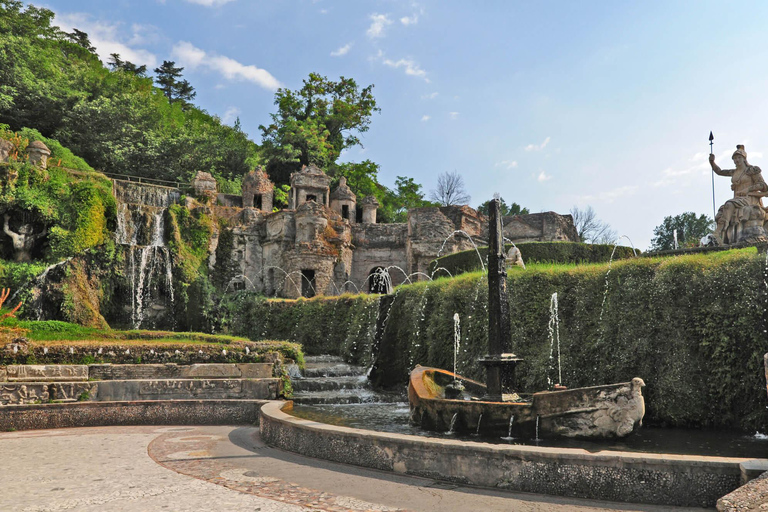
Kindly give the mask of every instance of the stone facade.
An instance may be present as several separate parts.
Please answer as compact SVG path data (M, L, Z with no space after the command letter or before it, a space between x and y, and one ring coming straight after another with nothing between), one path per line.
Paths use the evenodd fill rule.
M291 175L291 190L288 209L272 212L272 183L260 168L245 176L241 208L232 198L214 209L214 216L227 218L233 242L225 247L214 240L210 262L233 270L230 283L233 287L255 290L267 295L291 298L341 294L345 292L387 292L390 286L428 278L430 262L437 257L483 245L488 236L487 217L467 206L418 208L409 211L408 222L397 224L376 224L376 211L379 205L374 196L364 197L360 204L342 176L336 189L330 190L331 178L316 166L310 165ZM504 218L504 236L514 241L579 240L571 217L549 212ZM380 277L385 269L392 280L384 286Z

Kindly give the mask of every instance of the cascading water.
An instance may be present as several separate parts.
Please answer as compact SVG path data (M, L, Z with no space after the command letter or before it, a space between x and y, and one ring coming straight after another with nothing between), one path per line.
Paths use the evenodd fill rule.
M155 325L160 312L168 309L173 310L175 300L173 286L173 271L171 255L165 240L165 217L167 208L180 200L180 191L175 189L115 180L113 184L113 193L118 203L117 218L116 241L126 248L131 298L131 308L130 323L132 328L139 329L151 316ZM169 314L166 323L174 327L173 314Z
M558 380L556 384L562 384L562 372L560 346L559 326L558 303L557 291L551 295L550 310L550 319L548 325L548 332L550 343L549 366L550 373L554 369L555 349L556 348L556 353L558 373ZM549 388L553 387L552 379L548 372L547 377Z

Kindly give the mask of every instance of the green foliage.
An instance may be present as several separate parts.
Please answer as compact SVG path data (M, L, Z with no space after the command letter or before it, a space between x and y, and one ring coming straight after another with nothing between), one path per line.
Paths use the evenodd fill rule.
M10 288L14 293L21 288L44 270L47 265L43 263L21 262L15 262L0 260L0 288Z
M569 242L522 242L515 245L520 249L525 265L532 263L593 263L608 262L613 254L613 260L635 257L634 250L630 247L598 244L589 244ZM480 259L476 251L473 249L456 253L439 258L433 261L430 266L430 273L440 268L447 270L453 276L466 272L476 271L481 269ZM480 247L478 250L483 262L487 261L488 247ZM509 250L513 245L505 245L505 251ZM436 275L442 275L440 270Z
M179 102L185 108L189 107L191 101L196 95L192 86L187 80L179 80L184 67L176 67L174 61L164 61L162 65L154 70L156 77L155 79L163 93L171 103Z
M395 189L391 190L385 189L383 194L377 197L381 206L377 213L377 221L384 223L392 222L401 223L407 222L408 210L421 207L438 206L437 204L424 199L424 193L421 185L415 182L413 178L398 176L395 182Z
M507 205L503 198L499 196L501 216L525 215L530 214L529 209L521 207L520 205L514 202L510 205ZM487 216L489 215L490 201L489 199L477 207L477 211Z
M54 137L84 159L88 164L105 172L187 182L197 170L209 171L217 178L232 179L245 174L256 159L259 149L240 129L238 123L233 127L223 125L220 119L188 103L194 96L192 85L172 73L173 62L166 75L170 80L162 90L153 86L152 79L144 77L146 69L113 56L110 70L101 63L93 51L87 34L76 29L68 35L54 25L54 12L17 1L0 1L0 119L14 130L31 127L47 137ZM81 165L73 165L62 158L62 166L81 170ZM57 149L46 143L53 153L52 160L58 161Z
M656 251L669 250L674 249L674 232L677 231L677 236L679 247L683 248L688 247L697 247L701 238L708 234L713 232L714 226L714 221L706 215L702 214L698 216L693 212L686 212L675 216L669 216L665 217L663 223L655 228L650 250Z
M546 390L550 370L548 329L551 294L558 293L563 384L571 388L628 381L635 376L645 379L646 424L739 429L752 432L768 428L768 417L765 413L765 378L762 363L766 351L764 306L768 297L762 279L766 256L756 254L754 248L703 255L680 256L673 258L639 258L598 265L534 265L526 271L509 272L507 283L512 331L508 349L525 359L516 371L522 391ZM266 300L244 293L227 303L231 329L262 338L277 334L303 344L307 353L334 353L361 364L371 364L371 353L376 354L372 378L378 384L401 387L414 364L453 368L453 313L460 315L462 349L458 361L459 374L484 381L484 371L476 360L487 351L487 279L480 273L468 273L459 277L399 287L393 296L361 296L289 301ZM374 336L378 319L379 333Z
M342 77L337 81L332 81L316 73L311 73L299 91L280 88L274 97L278 109L277 113L271 114L272 122L269 126L261 126L264 153L267 161L267 170L272 180L278 185L287 183L291 173L299 170L301 166L313 163L322 168L327 168L335 162L343 149L362 144L357 134L366 132L369 128L372 114L379 111L372 93L373 85L359 89L355 80Z

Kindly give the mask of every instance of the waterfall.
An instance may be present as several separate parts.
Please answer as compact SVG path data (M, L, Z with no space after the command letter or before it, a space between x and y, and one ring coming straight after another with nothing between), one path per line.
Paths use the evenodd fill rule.
M117 217L116 241L125 247L128 256L126 272L129 276L131 299L131 311L130 320L132 328L138 329L152 317L152 324L156 323L162 312L170 308L171 312L167 319L173 324L173 310L174 302L172 258L165 239L165 219L167 208L180 200L180 190L119 180L113 180L113 193L118 202Z

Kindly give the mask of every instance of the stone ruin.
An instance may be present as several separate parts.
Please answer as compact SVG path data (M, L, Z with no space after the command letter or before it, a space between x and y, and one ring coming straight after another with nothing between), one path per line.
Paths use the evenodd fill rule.
M407 223L378 224L376 216L379 203L372 195L358 200L343 176L335 189L330 189L332 179L314 164L292 174L288 209L273 211L273 185L262 168L255 169L244 177L242 196L217 193L206 173L200 173L192 183L196 194L217 199L211 208L214 216L227 218L232 236L232 247L222 247L217 232L211 246L210 266L232 269L231 287L253 290L272 296L291 298L341 294L345 292L386 292L388 285L376 277L382 269L388 269L394 286L405 282L407 274L414 280L429 272L429 265L437 256L472 249L474 244L485 244L489 236L486 217L469 206L429 207L409 210ZM504 236L513 241L579 241L571 216L547 212L503 218Z

